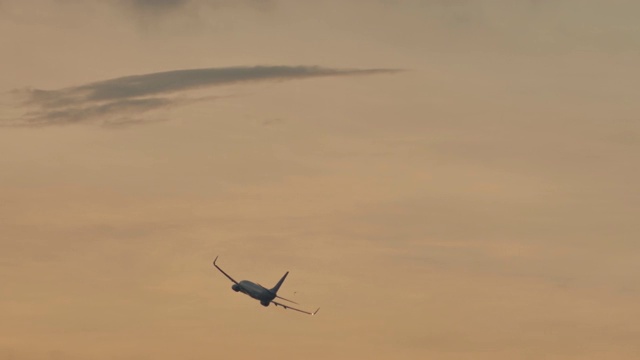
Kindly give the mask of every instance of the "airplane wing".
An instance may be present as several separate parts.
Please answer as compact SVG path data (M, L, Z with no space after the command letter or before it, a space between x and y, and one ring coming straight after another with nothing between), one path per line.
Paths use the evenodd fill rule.
M289 309L293 310L310 315L314 315L319 311L319 307L314 313L295 308L288 305L287 305L273 301L270 301L276 306L280 306L284 308L285 309Z
M218 256L214 259L213 264L214 266L230 280L234 283L237 284L239 283L235 280L225 272L218 266L217 266L216 262L218 258Z

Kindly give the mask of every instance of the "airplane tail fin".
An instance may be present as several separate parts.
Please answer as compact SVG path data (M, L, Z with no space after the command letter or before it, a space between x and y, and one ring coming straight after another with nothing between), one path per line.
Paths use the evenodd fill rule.
M289 272L287 271L284 275L272 289L269 290L274 294L276 294L282 284L285 280Z

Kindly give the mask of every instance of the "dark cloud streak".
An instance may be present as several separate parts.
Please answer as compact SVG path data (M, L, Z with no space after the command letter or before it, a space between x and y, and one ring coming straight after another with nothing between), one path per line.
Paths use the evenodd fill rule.
M135 11L144 13L147 12L165 12L174 11L185 7L190 1L188 0L121 0L122 4L130 7Z
M274 6L274 0L119 0L119 4L139 15L145 16L150 15L172 14L181 13L194 14L209 9L216 9L221 7L236 6L240 5L252 7L258 9L266 9Z
M20 118L12 121L1 121L4 126L43 126L82 123L83 122L101 122L104 126L115 123L122 124L149 122L141 117L139 121L134 118L156 110L212 98L195 98L189 95L190 91L231 84L265 81L279 81L319 77L367 75L398 72L393 69L337 69L312 66L256 66L254 67L240 67L189 69L128 76L56 90L29 89L14 92L26 97L22 105L29 110Z
M392 71L387 69L355 70L343 70L300 66L296 67L282 66L257 66L255 67L238 67L180 70L125 77L94 83L71 89L72 91L81 93L86 91L88 100L105 100L134 97L179 91L204 87L250 81L271 80L283 80L314 77L329 76L362 75Z

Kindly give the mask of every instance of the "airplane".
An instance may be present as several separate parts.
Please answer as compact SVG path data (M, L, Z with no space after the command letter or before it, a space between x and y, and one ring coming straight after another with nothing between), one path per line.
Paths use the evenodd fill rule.
M247 280L243 280L239 282L235 280L218 266L216 263L218 256L217 255L213 262L214 266L231 281L234 283L231 288L236 292L241 292L257 300L259 300L261 305L266 307L273 303L276 307L280 306L284 308L293 310L310 315L314 315L319 311L319 307L315 312L310 312L292 307L289 305L274 301L275 298L281 299L296 304L297 303L277 295L277 292L286 278L289 272L287 271L284 275L273 288L268 289L260 285Z

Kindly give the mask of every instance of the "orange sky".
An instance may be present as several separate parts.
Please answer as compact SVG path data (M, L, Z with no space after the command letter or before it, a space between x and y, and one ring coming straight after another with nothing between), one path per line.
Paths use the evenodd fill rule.
M267 359L638 359L640 355L640 253L638 212L640 208L640 132L637 90L640 86L640 31L637 1L431 0L397 1L121 0L0 0L0 341L0 360L202 359L206 358ZM272 286L286 270L291 272L280 293L319 313L315 318L258 303L229 289L231 284L210 265L216 254L230 275Z

